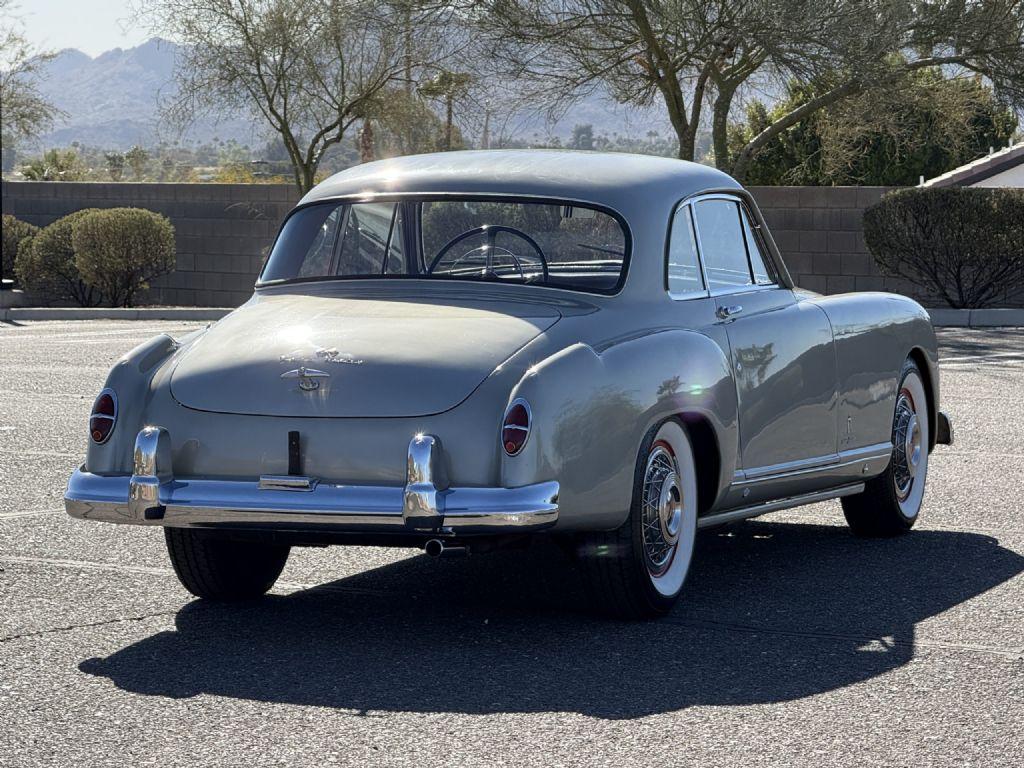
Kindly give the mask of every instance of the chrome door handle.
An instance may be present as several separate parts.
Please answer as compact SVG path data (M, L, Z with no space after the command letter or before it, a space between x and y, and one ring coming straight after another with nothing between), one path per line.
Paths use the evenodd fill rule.
M741 313L743 309L742 306L736 305L731 306L719 306L716 311L717 317L723 320L732 318Z

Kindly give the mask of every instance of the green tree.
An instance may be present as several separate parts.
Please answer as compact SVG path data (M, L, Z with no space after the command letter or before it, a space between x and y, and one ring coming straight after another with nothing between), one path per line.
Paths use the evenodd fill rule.
M446 126L420 94L409 91L403 87L388 88L375 99L371 113L376 117L377 129L373 132L379 156L414 154L435 151L437 147L437 137L443 134ZM454 136L453 143L458 143L458 137Z
M943 67L979 73L993 82L1001 99L1018 107L1024 103L1024 0L832 0L588 0L494 0L491 34L510 67L549 84L552 91L563 96L607 88L621 103L640 104L662 101L677 137L679 158L693 160L701 126L710 122L716 164L742 180L754 156L779 135L826 107L862 93L875 94L894 90L900 73L891 58L902 53L901 71ZM831 72L829 86L790 111L772 114L761 131L730 151L728 124L736 119L742 94L768 79L796 79L804 83L820 81Z
M108 172L112 180L116 182L121 181L126 160L125 155L120 152L112 152L110 153L105 153L104 158L106 162Z
M29 161L22 169L22 173L27 180L34 181L78 181L85 177L86 171L80 160L76 151L72 149L66 150L51 149L45 152L42 156Z
M572 137L569 144L569 148L580 150L594 150L594 137L592 124L579 124L573 127Z
M996 99L990 87L975 77L946 77L940 69L906 72L899 78L899 88L881 93L860 94L821 110L776 137L752 159L746 175L747 183L758 185L915 185L921 176L929 179L984 154L992 147L1005 146L1012 138L1018 122L1012 111ZM731 126L730 143L735 152L780 114L792 111L828 87L827 83L815 87L791 82L786 99L770 110L758 100L749 105L745 123Z
M445 113L443 138L440 149L450 152L453 148L454 105L459 98L467 93L474 78L468 73L443 70L419 87L419 92L428 98L440 99L444 103Z
M137 145L131 148L125 155L125 160L132 170L134 179L139 182L144 178L149 157L149 153L141 147Z

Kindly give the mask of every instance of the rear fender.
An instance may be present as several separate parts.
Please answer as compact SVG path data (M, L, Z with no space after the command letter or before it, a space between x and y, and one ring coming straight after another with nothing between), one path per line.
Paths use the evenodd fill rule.
M736 463L737 438L735 388L727 361L719 346L700 333L667 329L616 343L599 350L581 343L567 347L531 368L514 389L509 399L524 398L532 410L532 432L521 453L513 457L502 455L502 485L513 487L553 479L561 483L559 529L612 529L622 524L629 512L637 452L644 436L655 425L671 417L689 414L702 416L713 428L720 454L716 499L727 489Z
M154 378L162 366L201 335L201 331L177 341L167 334L160 334L139 345L120 358L110 370L104 388L114 391L118 402L117 421L109 439L100 446L87 437L86 468L93 473L121 473L131 471L135 439L139 431L145 424L146 411L155 387ZM82 433L87 436L88 431L83 424Z

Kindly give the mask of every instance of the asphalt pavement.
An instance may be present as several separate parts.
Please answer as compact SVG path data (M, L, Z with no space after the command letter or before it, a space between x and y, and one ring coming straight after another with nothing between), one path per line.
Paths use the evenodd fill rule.
M192 600L172 574L159 529L80 522L66 517L61 500L66 479L84 453L88 409L116 357L156 332L184 333L197 324L141 321L0 322L0 766L530 765L541 766L759 765L1024 766L1024 330L941 330L943 407L954 416L956 443L932 453L923 519L911 534L889 541L865 541L852 538L834 501L702 533L684 599L666 620L638 625L602 621L586 613L576 571L555 547L434 561L417 551L356 548L296 549L272 596L254 604L224 607Z

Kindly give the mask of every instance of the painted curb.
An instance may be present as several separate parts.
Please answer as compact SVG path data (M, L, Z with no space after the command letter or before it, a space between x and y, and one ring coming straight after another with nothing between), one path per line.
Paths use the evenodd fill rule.
M230 308L153 307L142 308L13 308L0 310L0 321L23 320L56 320L60 321L81 320L168 320L193 321L216 321L234 310Z
M1017 327L1024 326L1024 309L959 309L937 308L928 310L934 327L968 327L975 328L998 327Z

